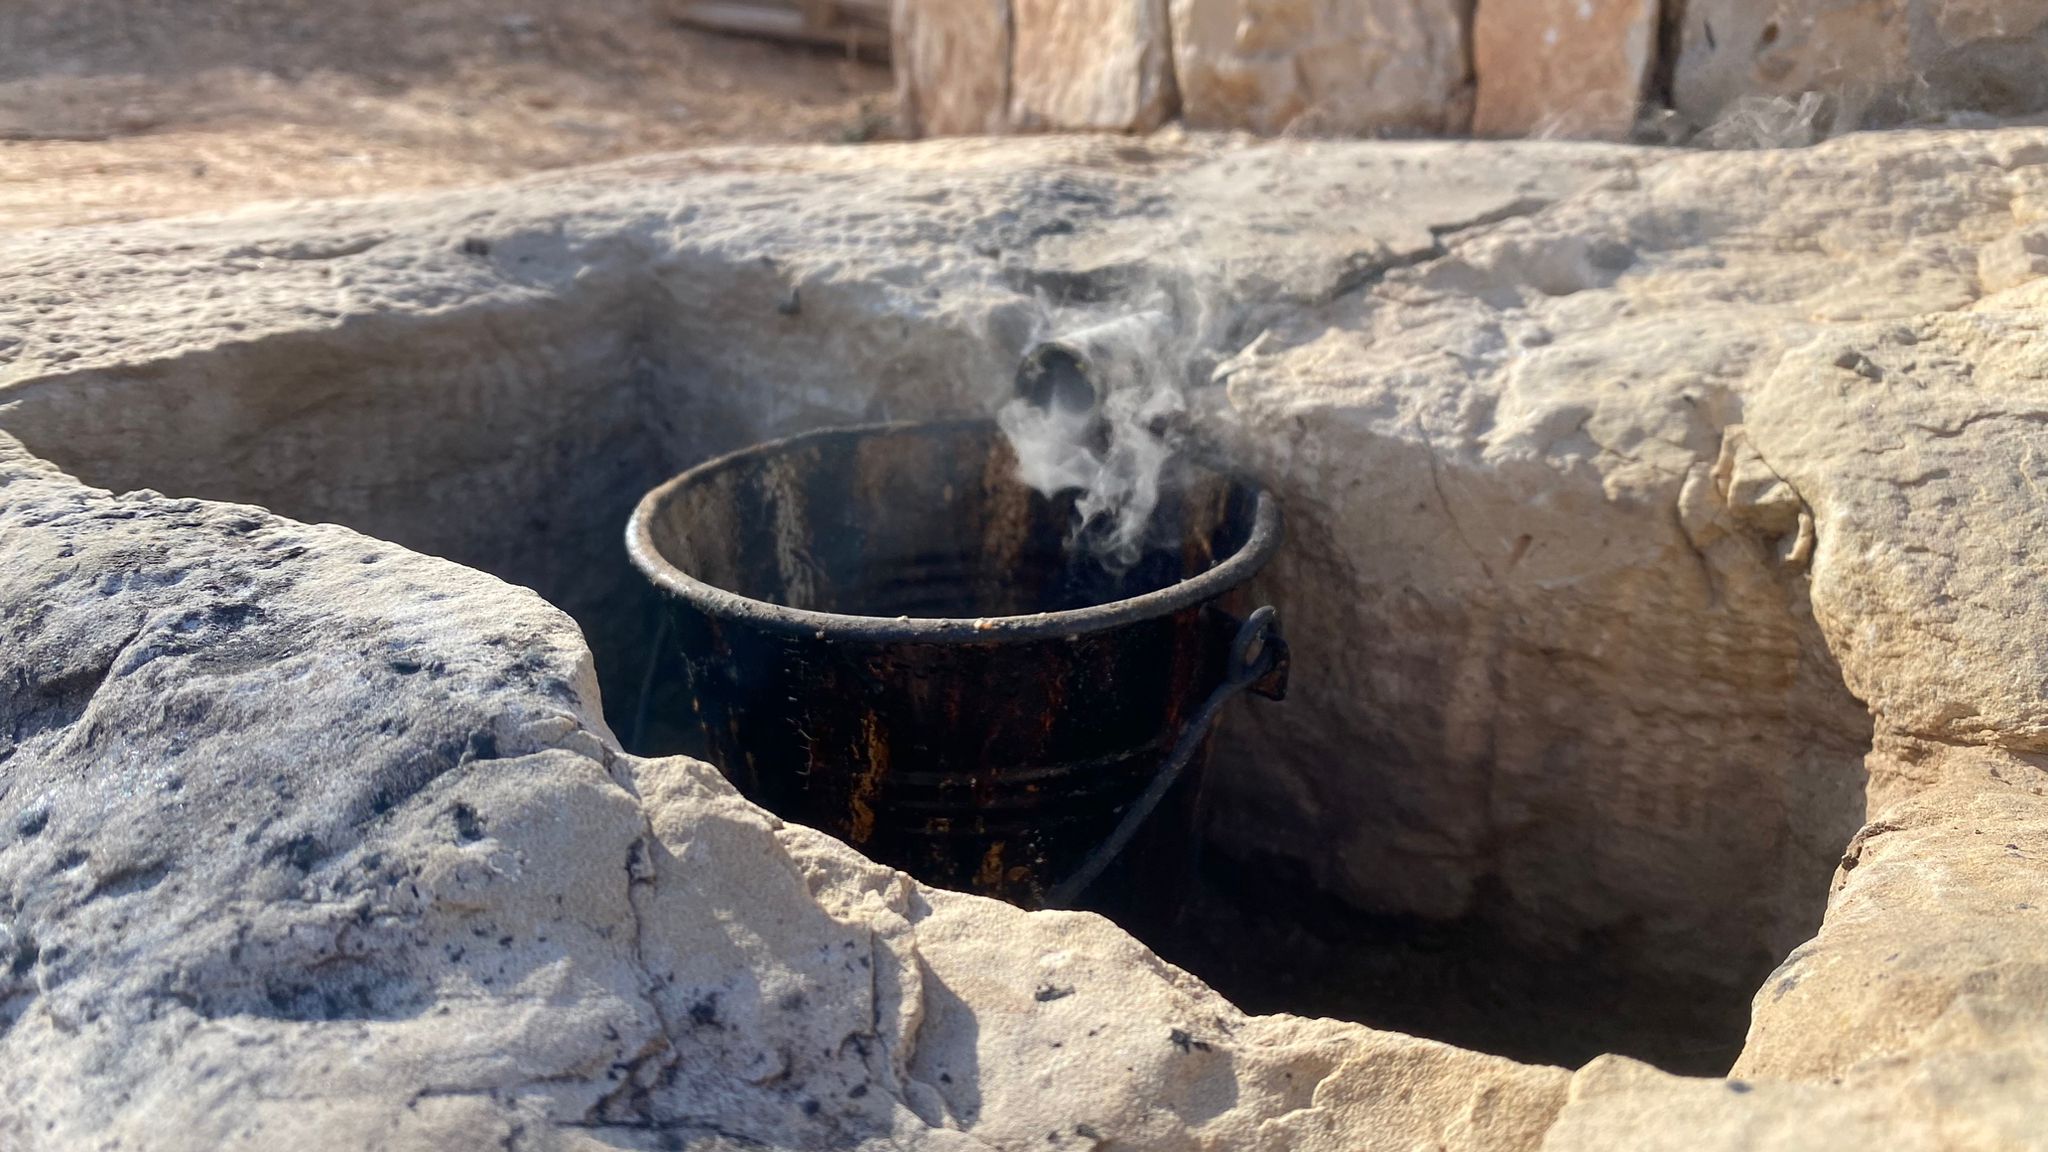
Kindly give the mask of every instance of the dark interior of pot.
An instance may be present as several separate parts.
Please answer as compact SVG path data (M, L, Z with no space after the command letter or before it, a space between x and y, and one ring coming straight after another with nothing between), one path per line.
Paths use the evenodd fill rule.
M1046 497L1017 480L1017 460L993 422L964 422L830 430L748 449L695 468L658 497L648 521L654 550L681 572L717 589L782 606L854 616L930 618L982 618L1075 610L1151 593L1203 573L1244 546L1250 536L1257 494L1250 486L1197 467L1186 467L1164 484L1134 562L1111 561L1090 545L1090 525L1080 525L1072 492Z

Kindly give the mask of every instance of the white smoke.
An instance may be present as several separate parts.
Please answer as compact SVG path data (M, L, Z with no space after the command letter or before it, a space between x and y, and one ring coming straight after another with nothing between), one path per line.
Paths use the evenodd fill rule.
M1827 138L1838 113L1832 102L1820 92L1808 91L1794 99L1780 96L1746 96L1733 101L1695 138L1695 143L1714 150L1780 149L1806 147Z
M1156 300L1105 319L1101 315L1055 318L1036 350L1037 384L1002 407L997 418L1018 459L1018 479L1047 496L1075 491L1077 523L1068 546L1088 553L1114 574L1130 569L1151 542L1154 516L1185 441L1187 401L1184 390L1189 371L1171 306Z

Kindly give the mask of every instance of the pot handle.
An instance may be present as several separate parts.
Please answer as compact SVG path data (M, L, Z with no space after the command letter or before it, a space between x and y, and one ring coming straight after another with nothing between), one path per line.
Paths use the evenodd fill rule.
M1280 631L1276 610L1270 605L1257 608L1240 626L1232 644L1226 677L1212 692L1182 731L1150 784L1126 812L1116 827L1075 872L1049 890L1044 901L1047 908L1069 908L1075 899L1093 883L1125 847L1171 789L1199 749L1222 705L1241 691L1248 690L1272 700L1284 700L1289 672L1289 649Z

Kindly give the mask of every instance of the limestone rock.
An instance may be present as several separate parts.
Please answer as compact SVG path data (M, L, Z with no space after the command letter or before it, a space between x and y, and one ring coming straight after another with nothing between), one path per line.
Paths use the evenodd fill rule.
M1819 925L1839 844L1868 817L1864 756L1885 730L2035 749L2039 739L2039 654L2016 621L2041 619L2033 592L1999 584L2035 520L2018 514L1967 530L1950 513L1974 484L2015 509L2030 500L2031 318L1975 314L1979 246L2013 231L2009 183L2035 163L2031 133L2007 137L1855 137L1808 152L1680 156L1528 216L1447 240L1443 259L1399 269L1321 316L1279 326L1227 367L1234 411L1249 425L1244 447L1276 479L1295 531L1270 580L1291 617L1331 621L1295 641L1296 684L1287 717L1252 710L1223 739L1301 772L1229 778L1219 835L1240 854L1287 842L1319 845L1301 865L1361 906L1512 923L1541 949L1579 950L1586 930L1671 977L1705 980L1696 995L1740 1015L1757 981ZM1892 324L1928 312L1957 335L1933 353L1853 342L1851 323ZM1923 354L1929 364L1977 365L1973 380L1894 377ZM1714 814L1735 795L1755 800L1739 820ZM1743 219L1739 246L1708 220ZM1597 836L1563 814L1597 811ZM1741 717L1717 737L1704 717ZM1357 767L1339 775L1308 766L1340 760Z
M1335 1023L1248 1018L1093 915L1027 913L982 899L927 892L813 832L779 826L703 764L623 757L594 713L590 665L571 623L526 591L332 527L302 527L250 507L89 491L8 445L0 470L1 599L9 613L0 924L0 1132L12 1147L64 1149L114 1137L149 1148L427 1148L671 1131L810 1149L870 1140L904 1148L1036 1147L1046 1132L1165 1148L1197 1139L1280 1149L1268 1120L1310 1137L1369 1129L1465 1148L1532 1148L1563 1092L1563 1074ZM1044 1094L1047 1075L1086 1090ZM1492 1101L1477 1120L1460 1101Z
M1762 4L1739 0L1690 0L1684 8L1679 54L1674 64L1673 97L1676 110L1700 126L1731 119L1730 136L1755 133L1749 144L1799 143L1786 135L1803 127L1774 118L1768 102L1775 99L1792 108L1803 94L1818 93L1825 99L1804 108L1797 120L1835 131L1936 117L1955 110L2016 117L2048 108L2048 5L2038 0L1888 0L1878 4L1845 0L1777 0Z
M1303 0L1172 0L1174 55L1185 120L1196 127L1245 128L1269 134L1294 129L1330 135L1455 134L1466 131L1471 121L1471 82L1463 9L1447 0L1339 0L1330 4Z
M2045 475L2032 436L2048 414L2039 398L2048 369L2042 362L2044 314L1991 296L1966 311L1849 328L1787 352L1751 409L1765 418L1750 426L1759 447L1813 508L1819 533L1812 593L1815 618L1835 637L1849 684L1889 733L1947 744L1981 745L2030 754L2048 749L2048 704L2036 686L2048 682L2048 653L2032 641L2031 623L2048 618L2048 591L2012 577L2011 558L2030 552L2033 526L2020 521L1961 519L1954 512L1963 502L2028 502Z
M1011 48L1009 0L896 0L891 19L892 50L891 60L897 83L899 112L910 134L932 136L1002 133L1007 127Z
M442 1148L698 1137L789 1147L1008 1148L1112 1140L1138 1147L1340 1147L1362 1134L1462 1149L1532 1148L1561 1101L1564 1074L1332 1022L1248 1018L1096 916L1026 913L988 900L927 891L812 831L782 827L700 762L623 757L595 713L589 663L572 623L527 591L336 528L299 526L252 508L88 490L0 439L0 604L7 608L4 775L0 775L0 1138L21 1149L81 1147L111 1139L149 1148Z
M1877 1145L1928 1152L1958 1148L2029 1150L2043 1148L2036 1103L2043 1085L2043 1051L2037 1037L2032 1044L1932 1066L1880 1068L1836 1082L1680 1079L1624 1058L1602 1057L1573 1078L1570 1100L1544 1141L1546 1152L1586 1152L1622 1148L1659 1152L1784 1152Z
M2036 228L2013 233L1985 246L1979 253L1978 268L1979 279L1987 292L2000 292L2048 275L2048 228Z
M1098 130L1142 132L1158 127L1177 111L1178 99L1170 51L1166 0L1009 0L1012 25L1009 87L1011 124L1024 130Z
M2048 1030L2037 1011L2014 1009L2039 1000L2048 971L2048 878L2032 864L2048 852L2048 773L2010 754L1921 744L1899 769L1921 775L1927 786L1880 813L1850 844L1841 862L1827 923L1816 938L1791 953L1758 992L1753 1027L1735 1075L1752 1078L1824 1080L1899 1063L1903 1057L1962 1059L2016 1045L2035 1049L2034 1075L2048 1074Z
M2037 1140L2044 992L2036 908L2048 688L2039 516L2043 279L2005 273L2041 220L2048 132L1855 135L1807 150L1708 155L1598 146L1029 139L844 150L721 150L439 195L0 238L0 427L0 559L0 1144L67 1149L112 1135L152 1147L653 1146L664 1140L888 1147L1590 1147L1805 1146L1862 1131L2006 1147ZM1279 855L1340 908L1496 932L1505 952L1690 994L1727 1044L1752 1024L1740 1081L1676 1078L1612 1058L1568 1074L1345 1024L1246 1015L1102 921L938 894L746 804L701 763L626 756L598 708L629 724L647 659L647 604L614 568L621 508L650 480L712 452L822 423L987 411L1034 327L1158 289L1185 303L1206 380L1190 397L1205 443L1260 471L1288 508L1291 542L1259 590L1283 608L1295 649L1291 700L1227 718L1212 849L1250 870ZM587 629L523 589L403 544L537 587Z
M1625 139L1634 126L1656 57L1659 11L1657 0L1519 0L1480 5L1474 13L1472 31L1476 96L1472 128L1476 135Z

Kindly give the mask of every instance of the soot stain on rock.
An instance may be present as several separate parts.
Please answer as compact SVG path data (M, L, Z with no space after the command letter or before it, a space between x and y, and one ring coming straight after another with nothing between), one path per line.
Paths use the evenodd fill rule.
M300 835L281 842L266 852L265 859L269 861L280 861L301 872L311 872L325 855L324 850L314 837L307 835Z
M470 736L462 760L466 762L471 761L487 761L501 758L496 735L488 730L479 730Z
M37 942L33 936L23 933L18 938L13 950L14 954L9 965L9 974L16 979L24 978L35 966L42 954Z
M483 839L485 835L482 824L475 810L469 804L458 802L451 809L451 818L455 828L458 843L472 843Z
M16 832L23 839L33 838L43 831L47 826L50 814L47 807L39 806L21 813L16 822Z
M168 876L170 869L162 860L147 863L120 866L97 878L84 899L88 901L137 894L154 888Z

